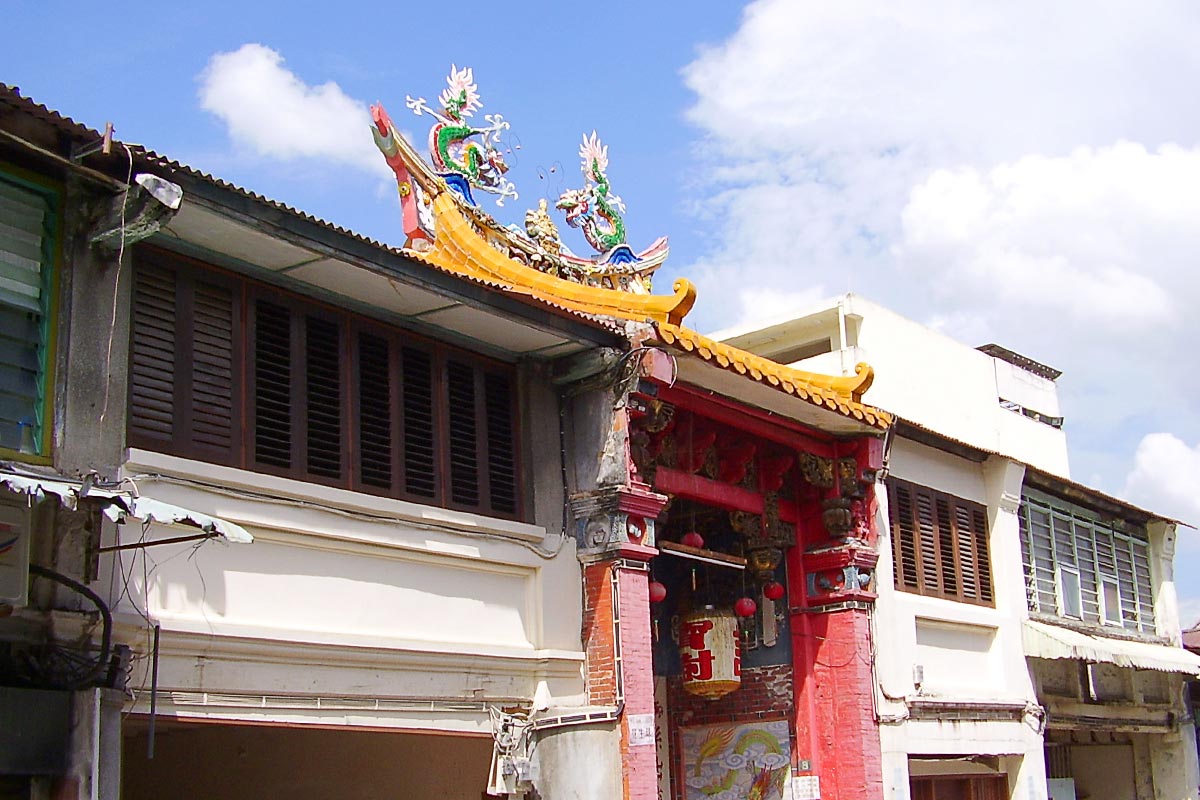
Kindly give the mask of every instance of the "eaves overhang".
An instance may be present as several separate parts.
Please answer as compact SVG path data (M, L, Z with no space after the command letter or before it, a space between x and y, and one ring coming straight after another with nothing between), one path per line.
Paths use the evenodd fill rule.
M1173 525L1195 528L1193 524L1158 514L1091 487L1028 465L1011 456L964 442L937 432L906 419L897 418L895 431L896 435L976 463L982 463L993 457L1007 459L1025 466L1025 485L1092 509L1107 516L1141 524L1153 521L1165 522Z
M554 358L592 347L623 347L622 325L611 318L581 313L567 306L545 301L499 283L437 269L405 252L203 172L146 148L114 141L111 155L96 152L81 161L71 157L82 146L99 142L102 134L21 95L17 88L0 84L0 134L15 129L21 134L0 139L0 145L20 151L55 175L75 174L106 181L102 188L109 192L120 191L130 166L127 158L132 155L134 171L152 172L183 187L185 194L184 205L172 226L181 227L189 212L199 208L229 226L268 234L277 240L281 249L289 247L303 251L289 267L302 266L304 275L277 270L274 282L292 281L300 289L328 299L337 296L342 282L328 268L334 263L378 276L384 297L394 295L393 289L442 298L423 305L420 319L403 314L384 314L422 332L466 344L475 341L486 351L518 358ZM201 244L175 236L169 226L152 241L188 255L213 255L216 263L237 268L236 259L224 257L218 235ZM242 265L252 270L259 265L243 260ZM487 340L497 330L501 341Z
M788 367L708 337L682 326L659 322L654 328L654 339L687 359L680 367L681 378L694 380L709 389L783 413L813 427L840 435L869 433L879 435L892 426L893 416L862 402L861 398L874 378L870 365L859 364L853 377L822 375ZM689 370L686 361L702 362L707 369Z

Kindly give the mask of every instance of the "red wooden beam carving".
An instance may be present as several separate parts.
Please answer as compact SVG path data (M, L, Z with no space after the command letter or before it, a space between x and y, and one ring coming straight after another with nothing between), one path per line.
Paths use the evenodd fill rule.
M764 499L760 493L667 467L659 467L656 472L654 486L655 491L701 502L711 506L762 515L764 508ZM799 521L799 512L795 503L787 500L780 500L780 520L794 524Z

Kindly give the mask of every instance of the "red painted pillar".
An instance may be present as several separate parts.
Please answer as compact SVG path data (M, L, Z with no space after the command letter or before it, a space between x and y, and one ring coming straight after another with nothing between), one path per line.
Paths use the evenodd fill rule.
M789 597L800 599L791 609L795 693L796 757L802 763L810 761L808 773L819 777L821 800L880 800L883 796L881 745L874 704L875 684L870 623L877 556L874 522L874 470L878 469L879 446L872 440L861 446L855 485L843 484L831 497L845 502L852 514L852 524L831 534L825 527L838 521L836 513L829 522L814 511L801 522L806 528L805 544L789 552ZM821 508L831 507L827 499Z
M797 693L796 718L798 757L812 759L812 773L819 776L822 800L876 800L883 797L880 738L873 707L873 681L870 659L871 648L868 613L865 608L844 608L836 611L819 611L796 615L793 619L795 677ZM806 745L811 748L811 755L806 755L801 749Z
M624 709L620 719L623 798L627 800L656 800L658 792L656 752L654 741L654 692L651 641L651 625L648 592L649 574L647 560L658 552L652 547L626 543L611 557L584 566L585 607L584 612L584 642L587 655L587 686L589 702L594 705L619 706Z

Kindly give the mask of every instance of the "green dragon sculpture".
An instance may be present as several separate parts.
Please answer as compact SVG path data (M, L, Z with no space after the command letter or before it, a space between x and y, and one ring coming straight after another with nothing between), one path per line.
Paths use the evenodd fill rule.
M429 148L434 165L446 182L470 203L476 205L469 188L473 187L500 195L497 204L502 205L505 198L518 196L513 183L504 177L508 169L498 144L500 134L511 126L498 114L483 115L489 126L483 129L470 124L467 119L482 106L471 68L459 69L453 64L447 80L448 87L439 96L441 111L431 109L424 97L407 97L407 106L418 115L426 113L438 120L429 131ZM473 141L471 137L480 137L480 142Z
M606 173L608 163L607 146L601 144L595 131L589 136L585 135L579 153L582 160L582 170L586 181L585 188L564 191L556 203L556 208L566 211L566 222L573 227L580 228L589 244L602 254L626 243L626 233L622 215L625 210L624 204L619 197L610 193L610 186Z

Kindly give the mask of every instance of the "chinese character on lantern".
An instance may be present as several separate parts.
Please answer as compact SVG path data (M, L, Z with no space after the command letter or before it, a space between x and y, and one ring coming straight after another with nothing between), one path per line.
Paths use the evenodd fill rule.
M680 651L683 687L689 693L709 699L716 699L737 689L740 684L740 655L736 618L731 611L708 607L688 614L680 623Z

